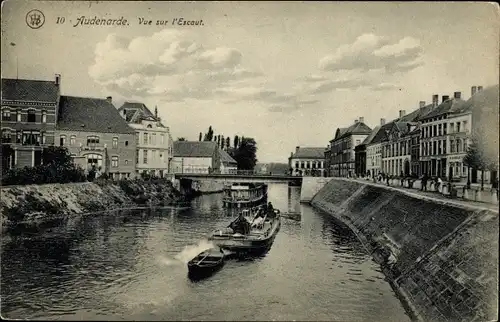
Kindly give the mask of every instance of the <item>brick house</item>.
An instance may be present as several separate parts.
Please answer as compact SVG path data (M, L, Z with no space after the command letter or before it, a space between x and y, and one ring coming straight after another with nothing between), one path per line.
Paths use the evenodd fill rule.
M113 106L111 97L104 99L67 96L61 96L58 117L55 139L55 145L66 146L72 155L76 163L88 170L93 165L101 169L101 173L108 173L113 179L135 177L136 149L135 132L120 115L117 109Z
M56 124L60 94L60 85L61 79L60 75L56 74L54 81L49 81L18 79L2 79L1 100L2 117L1 121L2 143L2 169L19 168L38 165L42 162L42 152L43 148L54 143L54 133Z

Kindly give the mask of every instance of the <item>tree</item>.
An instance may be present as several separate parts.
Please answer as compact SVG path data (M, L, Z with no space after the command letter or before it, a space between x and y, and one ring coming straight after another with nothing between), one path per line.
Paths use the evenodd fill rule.
M239 139L238 135L235 135L233 144L233 148L238 148L239 140Z
M42 161L44 165L56 166L58 167L69 168L73 166L73 161L70 154L67 149L67 148L59 146L48 146L43 150L42 155Z
M218 147L219 145L220 147L221 136L219 135L217 135L217 139L216 139Z
M234 152L234 158L237 162L239 170L253 170L257 162L256 156L257 148L255 140L252 138L242 138L238 148Z
M178 136L177 141L185 141L187 140L183 137L179 137Z
M199 135L199 141L202 141L202 132L200 132Z
M208 131L205 135L204 141L212 141L214 137L214 132L211 125L210 124Z
M483 154L481 149L478 148L478 143L476 138L472 138L472 143L468 146L466 155L463 160L463 162L468 168L468 178L467 185L469 188L471 183L470 180L470 169L477 170L481 170L481 190L485 189L484 188L484 171L488 168L490 164Z
M229 149L230 147L230 141L231 143L230 137L227 137L226 140L226 148Z
M221 135L220 146L220 147L223 151L225 144L225 140L223 135Z

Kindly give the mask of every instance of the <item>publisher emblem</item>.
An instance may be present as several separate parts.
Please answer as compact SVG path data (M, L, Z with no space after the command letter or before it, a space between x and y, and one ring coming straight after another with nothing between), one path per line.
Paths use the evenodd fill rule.
M40 11L36 9L32 9L34 10L29 11L26 16L26 22L29 27L33 29L38 29L43 26L45 22L45 18L44 14Z

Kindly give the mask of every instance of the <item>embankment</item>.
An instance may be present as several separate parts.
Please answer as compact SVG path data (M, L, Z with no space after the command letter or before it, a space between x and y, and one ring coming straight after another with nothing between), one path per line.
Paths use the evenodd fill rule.
M498 286L498 210L464 205L417 195L398 189L340 179L332 179L314 197L311 202L313 206L329 213L348 225L358 236L372 254L375 261L381 264L384 272L409 309L417 319L427 321L456 321L463 320L486 321L497 320Z
M137 180L128 180L119 182L105 181L94 183L81 183L34 185L5 187L1 188L0 212L2 223L2 230L8 230L19 225L30 225L72 215L139 207L160 207L174 205L185 200L184 196L179 193L168 180L153 180L149 181Z

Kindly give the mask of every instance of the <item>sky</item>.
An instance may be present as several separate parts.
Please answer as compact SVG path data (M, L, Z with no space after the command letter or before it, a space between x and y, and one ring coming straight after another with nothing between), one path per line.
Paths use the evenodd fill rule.
M143 102L153 111L156 105L163 122L170 127L174 139L181 137L194 140L211 125L216 135L253 137L257 143L258 162L286 162L296 146L326 147L338 127L347 127L360 117L372 128L379 124L381 117L390 120L398 117L399 110L413 111L421 101L431 102L433 94L448 95L460 90L463 98L468 99L473 85L486 87L499 83L499 11L497 5L489 3L373 2L142 2L96 1L32 2L10 0L2 3L2 78L53 80L56 73L61 74L62 95L112 98L117 109L126 101ZM127 19L128 24L117 26L75 25L82 18ZM30 29L25 18L32 8L41 11L46 19L39 29ZM174 18L202 22L196 25L172 25ZM151 25L139 24L139 18L152 21ZM157 25L157 20L168 21L166 25Z

